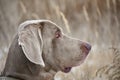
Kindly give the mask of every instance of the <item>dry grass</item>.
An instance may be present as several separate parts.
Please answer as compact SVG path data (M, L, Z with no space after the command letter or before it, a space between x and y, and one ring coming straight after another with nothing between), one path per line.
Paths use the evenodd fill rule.
M47 19L51 20L57 24L61 27L62 27L64 32L69 35L91 43L93 47L92 46L92 50L90 54L87 58L84 64L79 67L74 68L69 74L64 74L60 72L56 75L56 80L100 80L99 75L101 75L102 70L104 72L108 71L109 68L106 69L105 65L114 65L113 61L114 59L115 62L116 58L114 58L114 52L110 49L108 48L114 47L118 49L119 51L120 47L120 23L119 25L120 19L120 0L34 0L29 0L29 2L26 0L10 0L12 1L4 0L0 0L0 50L0 55L3 54L7 55L5 54L8 52L8 48L13 36L17 30L18 25L22 22L29 19ZM3 69L4 63L6 56L3 57L5 58L0 58L0 71ZM103 76L102 80L110 80L108 77L112 77L107 75L107 78ZM100 72L100 73L95 74L97 70L103 68ZM116 68L114 69L118 69L120 68ZM107 74L102 74L105 75Z
M107 65L106 65L102 67L97 70L96 75L94 78L94 80L97 80L98 78L104 80L120 80L120 62L119 64L120 60L120 51L119 51L115 48L113 48L114 57L113 58L113 62L111 64Z

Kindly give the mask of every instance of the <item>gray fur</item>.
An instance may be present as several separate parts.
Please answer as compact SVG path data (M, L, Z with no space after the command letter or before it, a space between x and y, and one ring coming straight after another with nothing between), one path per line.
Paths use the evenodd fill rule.
M19 30L18 30L18 34L15 37L10 47L7 59L6 61L6 64L3 72L3 71L2 76L14 77L13 78L21 79L21 80L53 80L54 79L54 76L58 71L69 72L70 70L66 71L67 68L69 69L69 66L71 68L75 66L77 66L80 65L84 61L90 50L91 46L88 43L81 41L77 39L72 38L66 35L62 32L62 29L59 28L56 24L50 21L47 20L33 20L33 21L27 21L27 22L22 23L20 26ZM34 55L34 52L33 53L30 53L29 52L26 54L24 50L26 49L26 46L25 46L25 49L23 49L24 45L27 45L28 46L27 48L28 50L26 50L26 51L29 51L29 47L30 47L30 49L34 49L35 47L32 46L32 45L28 46L29 43L31 44L32 43L33 44L31 41L36 42L37 45L37 41L35 41L36 40L30 37L32 35L32 37L37 36L37 37L34 38L38 39L38 42L40 44L41 47L40 50L42 53L36 51L36 54ZM34 60L37 60L37 59L31 59L37 57L35 55L38 55L41 54L41 56L37 58L40 58L40 60L44 61L42 63L40 62L40 64L37 64L37 62L39 63L39 61L36 62ZM56 38L56 31L58 31L60 33L60 37L59 38ZM34 29L34 31L32 31L32 33L29 32L29 31ZM30 41L28 41L28 43L25 42L24 41L26 41L26 40L30 40ZM20 35L27 35L25 37ZM41 37L39 38L39 36L38 35L41 35ZM25 31L25 33L22 33L22 31L24 32ZM37 30L39 33L36 33ZM43 44L43 46L41 46L41 44ZM90 46L88 50L88 46ZM26 39L23 39L23 38L26 38ZM36 49L32 51L35 51ZM30 55L27 57L27 55ZM28 58L30 56L31 58ZM40 30L40 32L38 30ZM32 62L31 60L33 60ZM44 65L42 65L43 63ZM39 49L39 48L37 47Z

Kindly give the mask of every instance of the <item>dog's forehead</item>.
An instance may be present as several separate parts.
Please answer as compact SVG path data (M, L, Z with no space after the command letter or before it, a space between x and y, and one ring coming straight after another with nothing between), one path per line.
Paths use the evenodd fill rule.
M60 27L53 22L49 20L30 20L26 21L20 24L19 29L18 27L18 32L21 31L29 25L33 24L37 24L41 23L48 24L48 26L51 25L50 29L51 28L60 28L58 29L62 30Z

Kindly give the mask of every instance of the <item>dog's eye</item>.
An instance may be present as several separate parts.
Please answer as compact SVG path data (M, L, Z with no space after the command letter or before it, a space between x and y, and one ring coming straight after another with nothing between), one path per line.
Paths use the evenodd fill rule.
M57 30L55 34L55 38L57 38L61 37L61 35L60 30Z

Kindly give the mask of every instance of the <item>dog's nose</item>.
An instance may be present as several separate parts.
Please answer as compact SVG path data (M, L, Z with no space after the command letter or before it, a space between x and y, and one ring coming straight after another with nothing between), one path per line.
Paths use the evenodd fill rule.
M88 43L82 43L81 48L83 52L89 52L91 49L91 45Z
M87 43L86 43L83 45L87 48L86 49L90 51L91 49L91 45Z

